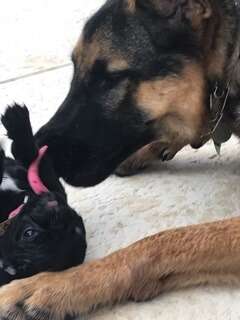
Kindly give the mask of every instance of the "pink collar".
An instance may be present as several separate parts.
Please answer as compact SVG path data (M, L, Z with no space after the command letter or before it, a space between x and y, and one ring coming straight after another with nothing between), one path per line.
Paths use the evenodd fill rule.
M11 219L15 217L19 214L22 209L24 205L25 204L21 204L19 207L14 210L9 214L8 219Z
M31 164L28 169L27 176L29 184L33 191L38 195L42 193L45 193L49 191L42 181L39 174L39 166L42 159L46 153L48 146L43 146L43 147L39 149L37 158ZM25 204L21 204L19 207L12 211L9 215L9 219L16 217L21 211L24 205Z

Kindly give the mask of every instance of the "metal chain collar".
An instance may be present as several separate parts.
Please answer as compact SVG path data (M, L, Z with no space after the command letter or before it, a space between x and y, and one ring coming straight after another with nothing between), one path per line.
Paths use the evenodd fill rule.
M217 153L220 155L221 147L222 144L230 139L232 135L232 132L223 119L224 114L230 93L230 80L225 87L221 88L220 87L218 82L216 82L214 90L210 95L210 100L209 105L211 117L210 124L211 122L211 130L210 135L214 143L215 148Z

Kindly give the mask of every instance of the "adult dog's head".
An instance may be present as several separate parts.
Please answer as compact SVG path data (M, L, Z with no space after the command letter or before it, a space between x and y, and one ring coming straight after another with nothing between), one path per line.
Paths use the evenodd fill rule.
M139 148L154 140L160 140L168 144L175 144L180 148L187 144L199 145L205 141L204 135L207 131L208 103L208 81L222 76L228 48L224 45L225 34L219 37L221 27L218 23L224 10L232 10L223 3L216 5L214 0L109 0L86 24L72 54L74 72L70 90L65 100L53 118L37 133L36 137L40 145L47 144L58 174L71 184L78 186L88 186L96 184L106 178L122 161Z

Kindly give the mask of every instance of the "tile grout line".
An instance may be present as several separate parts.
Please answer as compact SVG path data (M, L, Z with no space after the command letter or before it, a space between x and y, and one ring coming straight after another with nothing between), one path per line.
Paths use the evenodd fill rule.
M68 67L72 65L72 63L67 63L65 64L64 64L56 66L41 70L33 72L32 72L28 74L23 75L11 78L6 80L0 81L0 85L5 84L6 84L23 79L38 75L49 72L64 68Z

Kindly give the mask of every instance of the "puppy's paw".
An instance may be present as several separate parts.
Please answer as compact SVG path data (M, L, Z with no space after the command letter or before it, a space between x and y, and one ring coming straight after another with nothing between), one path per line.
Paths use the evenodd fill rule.
M31 134L31 130L29 131L29 127L31 129L29 117L29 112L26 106L25 105L21 106L20 105L15 103L11 106L8 106L4 114L1 118L2 123L6 130L7 130L7 134L9 138L13 140L17 138L22 136L27 133L28 135Z
M34 139L29 116L29 111L25 105L21 106L17 104L13 105L8 107L5 113L1 119L4 126L6 128L8 137L13 140L12 147L12 152L16 160L20 161L27 169L29 165L37 155L38 150L37 150Z

